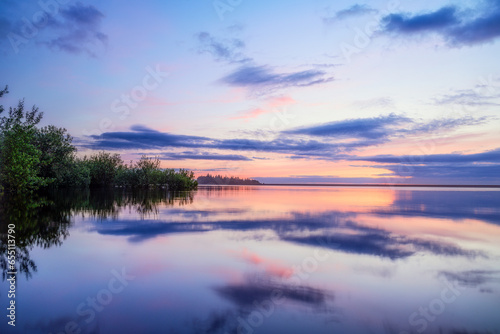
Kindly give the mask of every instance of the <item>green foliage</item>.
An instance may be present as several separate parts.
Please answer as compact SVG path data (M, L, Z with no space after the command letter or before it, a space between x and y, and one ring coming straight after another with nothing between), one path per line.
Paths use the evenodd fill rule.
M86 161L72 157L57 169L56 176L56 181L52 184L56 187L85 188L90 186L91 179L90 174L90 170Z
M0 99L4 94L8 93L8 86L7 86L2 90L0 90ZM0 105L0 115L4 110L4 109L3 105Z
M142 187L164 187L170 190L186 190L195 189L198 183L194 178L194 173L182 169L178 172L176 172L172 169L160 169L160 161L157 157L153 158L147 158L146 156L142 156L140 160L134 164L131 163L130 166L122 165L118 171L115 180L115 184L119 186Z
M76 148L72 144L72 137L66 133L66 129L62 128L58 128L52 125L49 125L38 130L35 134L35 144L37 148L41 153L39 176L56 183L57 186L65 185L63 181L65 181L68 170L74 169L75 161L74 153L76 152Z
M114 181L117 174L118 169L123 165L123 163L119 154L113 154L105 152L100 152L96 155L94 155L84 159L86 165L89 171L90 177L90 187L105 187L114 185Z
M39 176L40 165L40 161L42 153L36 146L36 126L40 121L43 114L38 112L38 108L33 107L31 111L24 111L24 101L20 100L16 108L10 108L8 116L0 118L0 164L1 168L0 181L4 188L10 191L22 192L35 190L44 185L48 184L49 181ZM0 110L4 111L3 106ZM7 91L4 90L2 95Z

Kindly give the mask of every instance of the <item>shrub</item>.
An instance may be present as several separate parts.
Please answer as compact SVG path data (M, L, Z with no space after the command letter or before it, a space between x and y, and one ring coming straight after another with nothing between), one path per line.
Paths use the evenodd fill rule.
M90 187L103 187L110 186L114 185L114 181L118 170L123 164L119 154L114 154L103 152L99 152L98 154L94 155L87 159L86 157L84 160L88 168L90 177Z

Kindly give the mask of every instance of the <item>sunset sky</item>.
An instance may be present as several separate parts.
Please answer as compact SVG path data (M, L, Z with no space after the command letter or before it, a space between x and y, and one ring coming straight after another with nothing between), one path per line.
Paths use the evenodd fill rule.
M126 162L144 155L160 156L163 167L192 169L199 175L209 173L255 178L266 183L354 182L460 184L500 184L500 1L352 1L294 0L260 1L256 0L82 1L56 0L22 1L1 0L0 8L0 89L8 84L10 93L0 101L5 106L13 106L23 97L29 107L35 103L44 113L43 125L53 124L68 129L81 156L102 150L119 153Z

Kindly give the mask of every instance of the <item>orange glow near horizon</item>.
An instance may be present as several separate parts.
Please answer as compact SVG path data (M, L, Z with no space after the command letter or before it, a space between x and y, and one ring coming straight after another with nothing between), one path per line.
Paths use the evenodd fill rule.
M315 188L306 186L299 188L278 188L274 187L253 189L247 191L243 188L234 192L221 192L208 189L199 189L195 204L201 209L213 210L222 210L236 206L236 202L245 201L245 208L251 212L247 219L254 219L258 215L273 217L289 213L290 207L295 212L316 212L333 211L348 212L352 211L361 212L369 212L375 207L390 207L395 199L395 191L385 188L363 188L363 192L358 188ZM215 201L210 200L211 194L222 196L221 200ZM279 197L275 195L278 190ZM208 200L203 200L206 196Z

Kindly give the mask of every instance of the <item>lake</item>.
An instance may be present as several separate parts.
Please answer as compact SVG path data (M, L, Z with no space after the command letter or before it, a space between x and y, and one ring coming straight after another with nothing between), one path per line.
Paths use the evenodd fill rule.
M344 187L244 186L206 186L193 192L172 194L164 191L66 191L24 198L4 198L0 211L2 281L0 285L1 333L388 333L500 333L500 189ZM16 269L15 299L8 296L10 290L7 235L9 224L15 237ZM9 304L15 300L15 327L9 325Z

